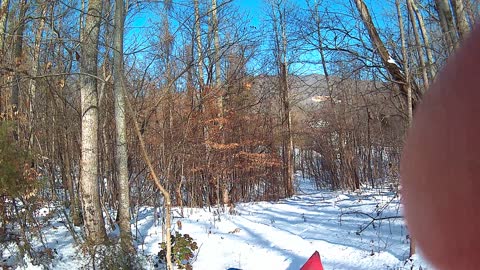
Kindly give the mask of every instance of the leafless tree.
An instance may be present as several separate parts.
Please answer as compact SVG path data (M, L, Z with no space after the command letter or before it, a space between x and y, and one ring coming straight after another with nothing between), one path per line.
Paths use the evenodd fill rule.
M115 0L114 33L114 75L115 113L116 135L116 157L117 179L118 184L119 218L120 235L122 247L125 251L133 251L130 221L131 221L130 210L129 176L128 169L128 158L127 139L125 94L126 92L124 82L124 69L123 54L125 10L125 4L123 0Z
M88 4L87 13L85 17L85 24L81 34L81 51L80 55L81 77L80 87L81 93L81 103L82 133L81 150L82 156L80 178L81 191L82 195L83 215L87 238L90 243L95 244L104 242L107 238L103 216L103 211L100 204L98 168L98 103L97 80L98 47L103 1L99 0L91 0Z

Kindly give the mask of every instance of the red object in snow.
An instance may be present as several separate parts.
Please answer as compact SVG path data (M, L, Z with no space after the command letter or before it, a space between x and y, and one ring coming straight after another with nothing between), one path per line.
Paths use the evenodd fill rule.
M324 270L324 269L321 262L320 256L318 251L315 251L315 252L300 269L301 270Z

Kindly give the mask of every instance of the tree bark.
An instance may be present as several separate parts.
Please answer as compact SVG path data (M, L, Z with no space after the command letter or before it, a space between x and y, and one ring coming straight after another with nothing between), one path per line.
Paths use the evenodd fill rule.
M287 81L288 74L287 67L286 63L281 63L280 72L281 70L280 82L282 106L283 106L283 119L282 119L284 128L285 160L286 164L285 173L285 180L286 196L291 197L294 193L294 149L292 131L292 124L290 103L288 85L288 79Z
M412 25L412 29L414 34L416 48L421 71L423 77L424 85L424 90L429 88L429 80L425 62L424 54L421 43L419 32L416 23L415 16L412 5L413 0L407 0L407 8L411 25ZM406 72L407 76L409 75Z
M102 210L100 202L98 176L98 102L97 79L92 76L97 76L98 49L99 33L101 20L103 0L90 0L88 4L88 9L85 19L85 26L82 30L81 39L80 69L82 74L80 83L81 91L82 132L81 137L81 163L80 180L83 208L83 215L87 240L89 243L94 245L102 243L107 239Z
M173 270L171 243L171 236L170 232L171 224L171 197L169 192L161 182L158 176L155 171L150 158L146 149L146 148L142 133L138 124L138 120L135 112L127 96L126 89L123 87L125 99L127 109L132 118L134 125L134 129L140 144L141 153L146 164L152 180L154 184L164 197L165 213L165 228L164 228L167 232L165 237L166 249L167 270Z
M197 53L198 61L197 59L198 78L199 76L198 80L201 90L203 87L204 83L203 62L203 48L201 38L201 28L199 8L199 4L198 0L194 0L195 26L195 39L197 47Z
M460 41L462 41L467 37L470 32L470 27L467 20L465 9L464 7L463 0L451 0L451 2L455 16L456 20L456 25Z
M224 118L224 110L223 91L221 87L221 75L220 52L220 48L219 29L218 27L219 23L217 13L217 0L212 0L211 4L212 12L212 28L214 39L215 63L215 87L218 93L217 101L218 113L219 118ZM217 182L217 203L220 208L220 189L222 192L223 204L228 204L229 200L228 195L227 184L223 178L224 177L222 173L216 176ZM225 137L222 123L219 123L219 131L221 134L221 143L224 144L225 142ZM225 160L224 158L221 160Z
M397 12L399 24L402 48L402 54L403 60L404 72L406 75L406 79L408 83L410 81L409 70L409 63L406 45L406 40L404 28L403 23L403 17L401 11L399 0L394 0L397 8ZM411 89L407 88L407 97L409 98L407 103L408 117L408 123L410 127L413 117L413 113L411 99ZM410 257L415 254L415 244L413 238L410 238ZM410 15L412 17L410 4L408 0L407 0L407 4Z
M290 102L289 96L288 81L287 47L288 43L286 29L286 11L281 1L277 1L272 4L272 19L274 36L275 48L274 54L278 70L278 83L282 113L281 121L282 131L282 148L283 170L282 174L284 183L284 196L292 196L294 193L294 146L293 141Z
M0 60L5 62L4 57L5 55L4 51L7 25L7 21L9 10L9 0L4 0L1 2L0 9ZM4 89L0 89L0 114L4 112L7 102L3 100L5 99ZM5 78L3 75L1 78L0 76L0 83L3 85Z
M448 0L435 0L436 8L437 12L439 16L442 29L444 36L447 41L447 44L451 53L456 47L457 45L457 40L456 31L454 27L454 23L451 9Z
M1 2L0 9L0 56L3 56L3 51L5 46L6 30L9 7L9 0L4 0Z
M380 56L385 67L391 76L393 80L399 87L406 100L407 104L411 100L413 103L413 107L415 107L416 103L420 100L421 94L418 87L414 82L415 81L408 82L406 76L400 68L392 59L382 40L381 40L377 30L374 25L368 9L363 0L355 0L355 3L359 12L363 22L369 34L371 40L373 44ZM412 98L409 98L408 91L411 91Z
M472 0L465 0L465 7L466 13L467 13L469 18L468 18L472 25L476 25L478 21L478 8L475 7L478 6L478 2L476 0L475 6L472 2Z
M18 70L21 66L24 61L23 56L23 37L25 30L25 20L27 9L27 0L21 0L20 5L20 12L18 20L19 24L17 29L15 33L14 50L15 70L14 80L12 87L11 102L12 109L14 113L18 111L19 107L19 102L20 82L21 78L20 73Z
M40 48L41 43L44 30L46 11L47 10L46 5L42 5L40 15L40 20L35 36L35 44L33 50L33 57L32 55L33 61L31 71L34 76L37 76L39 64ZM34 130L35 118L35 111L36 111L34 107L36 94L37 83L35 79L31 79L29 87L29 96L30 100L29 105L29 150L33 147L34 136L33 134Z
M410 2L415 14L419 24L424 44L427 57L427 63L426 63L429 73L431 80L434 80L436 75L436 69L434 65L434 60L429 38L428 34L423 17L421 13L413 0L407 0L410 1Z
M73 224L76 226L81 226L82 222L79 204L77 195L75 191L75 185L74 180L72 176L72 172L71 159L73 160L73 156L71 152L70 144L68 141L68 129L67 118L63 118L64 124L62 135L63 147L65 152L63 153L64 159L64 168L67 187L69 196L70 204L70 214L72 218ZM66 114L66 109L64 105L63 110L64 117Z
M116 154L115 158L116 162L118 189L118 211L121 243L123 251L134 251L132 240L130 221L131 220L130 211L130 198L129 185L128 162L127 136L126 127L126 122L125 99L124 92L126 92L123 77L124 61L123 63L124 35L125 7L124 0L115 0L114 35L114 97L116 132Z

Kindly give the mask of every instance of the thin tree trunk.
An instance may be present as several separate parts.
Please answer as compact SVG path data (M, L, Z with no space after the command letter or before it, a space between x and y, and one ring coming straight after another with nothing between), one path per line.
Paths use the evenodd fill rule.
M374 25L368 9L363 0L355 0L355 3L359 12L363 22L368 31L371 40L381 58L384 65L387 70L395 82L396 82L405 98L406 98L407 103L412 102L414 107L421 97L421 93L418 88L414 81L407 82L407 79L405 74L396 63L392 59L382 40L381 40L377 30ZM412 99L408 97L412 94Z
M212 29L214 37L215 62L215 83L217 87L220 85L221 81L221 76L220 55L220 48L218 27L217 6L217 2L216 0L212 0ZM223 102L221 101L223 100L219 99L219 103Z
M81 110L82 114L81 163L80 181L83 206L83 215L87 240L91 244L99 244L104 242L107 238L101 205L100 202L98 176L98 102L97 79L92 76L97 76L98 49L99 33L102 11L103 1L99 0L90 0L88 4L88 11L85 18L85 27L81 36L81 45L80 64L81 72L85 74L81 76L80 86L81 88Z
M451 0L451 2L455 16L457 29L460 40L463 41L467 37L470 32L470 27L467 20L466 13L464 7L463 0Z
M214 37L215 63L215 87L218 93L217 101L218 111L218 118L224 118L224 110L223 91L221 87L221 73L220 52L219 23L217 13L217 0L212 0L212 22L213 26L212 29ZM222 189L223 204L228 204L229 202L227 184L223 174L221 172L217 177L217 203L220 207L220 190ZM222 123L219 123L219 131L221 134L221 143L224 144L225 142L225 136ZM225 159L225 156L223 155L222 163Z
M198 0L194 0L195 24L195 33L196 31L195 37L197 48L197 55L198 59L197 61L198 79L201 90L203 87L204 82L203 63L203 48L201 38L201 28L199 8L199 4Z
M402 54L403 60L404 72L406 75L407 82L411 81L410 80L409 71L409 63L406 45L406 40L404 28L403 23L403 19L400 6L399 0L395 0L396 5L400 31L402 47ZM408 120L409 126L411 122L413 117L412 105L411 100L411 92L410 88L407 88L408 94ZM415 255L415 246L414 239L410 237L410 258L414 253ZM408 1L406 5L409 5Z
M131 220L130 211L130 198L129 185L128 162L127 136L126 127L125 97L123 92L126 92L123 77L123 70L124 66L123 59L123 47L124 32L125 10L124 0L115 0L114 35L114 93L115 97L114 101L115 109L116 137L116 163L118 187L119 191L118 198L119 204L118 211L121 243L123 251L134 251L132 240L130 221Z
M4 54L5 42L7 25L7 21L9 8L9 0L4 0L1 2L0 9L0 61L5 61L5 52ZM4 89L0 88L0 114L4 112L7 102L3 99L5 99ZM2 75L0 78L0 84L2 84L3 85L6 78Z
M454 27L454 23L451 9L448 0L435 0L437 12L439 16L442 27L443 33L447 41L447 45L449 46L449 51L452 52L454 48L456 48L457 44L457 40L456 31Z
M21 66L24 61L23 56L23 37L25 29L25 20L27 8L27 0L21 0L20 5L20 12L18 20L19 24L17 29L15 33L14 49L15 69L14 81L13 82L11 98L11 102L12 109L14 113L18 111L19 107L19 102L20 82L21 78L20 73L18 70Z
M194 0L195 18L196 43L197 47L198 60L197 66L199 86L200 86L198 97L199 99L199 108L202 114L205 115L205 109L204 98L206 94L204 84L203 59L203 49L201 37L201 28L199 6L199 0ZM211 174L211 165L210 167L211 159L211 149L208 143L205 144L205 162L206 166L205 175L210 181ZM203 134L203 142L209 142L209 128L205 123L202 128ZM207 198L210 198L210 194L207 194ZM210 193L208 190L207 188L208 193Z
M472 4L472 0L465 0L465 5L466 13L468 14L469 20L470 21L472 25L476 25L478 20L478 9Z
M144 160L147 165L149 172L156 187L161 192L164 197L165 213L165 229L167 232L165 237L166 247L166 254L167 266L168 270L174 270L171 258L172 253L171 246L171 237L170 233L171 223L171 197L169 193L165 187L161 184L160 180L155 171L150 158L146 149L145 143L139 126L137 117L129 100L127 96L126 90L127 89L123 88L126 106L127 109L132 118L132 122L134 123L134 129L140 144L141 152Z
M407 9L409 14L409 18L411 23L414 35L416 47L417 52L421 71L422 73L424 84L424 89L428 89L429 85L429 80L425 62L424 53L421 44L419 32L417 27L414 13L413 8L411 4L412 0L407 0Z
M429 72L431 80L434 80L436 75L436 69L434 65L434 60L428 34L423 17L417 6L413 0L409 0L414 11L419 24L424 44L427 57L427 68Z
M0 56L3 56L3 51L5 47L6 32L7 26L7 22L9 7L9 0L3 0L2 2L1 0L0 11Z
M40 13L40 21L36 32L35 39L35 43L33 53L33 61L31 69L32 74L35 76L37 75L38 71L40 51L40 47L44 30L45 19L47 8L44 4ZM30 99L29 106L29 149L33 148L33 144L34 138L33 134L35 119L35 110L34 106L35 102L37 84L35 79L30 79L29 92Z
M65 151L64 156L65 157L64 164L65 175L66 179L70 202L70 214L72 218L73 224L76 226L80 226L82 223L79 204L78 197L75 191L74 178L73 180L72 174L71 157L73 160L73 156L71 152L71 148L68 139L68 126L67 119L64 119L63 138L63 143ZM63 110L64 116L66 113L65 106Z
M287 67L286 63L281 63L281 77L280 75L281 83L281 95L283 110L283 120L285 140L285 149L286 173L285 171L286 176L285 180L286 196L291 197L294 193L294 183L293 185L294 177L294 151L292 131L292 125L291 114L287 75L288 77Z
M283 168L284 192L285 196L292 196L294 193L293 183L294 179L294 149L292 131L291 113L289 96L288 81L287 47L288 43L286 29L285 9L282 10L281 2L277 2L272 5L272 15L275 38L275 53L279 74L279 81L280 99L282 111L282 128Z

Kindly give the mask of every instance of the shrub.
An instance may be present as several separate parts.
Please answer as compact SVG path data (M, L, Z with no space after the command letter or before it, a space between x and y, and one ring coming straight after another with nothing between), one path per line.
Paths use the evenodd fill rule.
M90 254L91 258L93 261L89 263L91 267L85 267L88 268L98 269L113 270L139 270L144 269L143 265L146 263L143 257L135 252L123 250L119 244L106 243L108 244L96 246L92 254Z
M32 156L16 137L19 137L15 132L15 125L8 121L0 120L0 234L0 244L6 244L14 241L18 249L18 257L21 262L26 254L34 264L47 264L49 259L53 258L53 254L50 249L36 250L32 242L35 236L40 236L41 232L41 224L35 221L34 213L37 206L37 191L40 186L39 176L36 169L32 165Z
M31 160L27 151L20 146L13 136L13 129L9 123L4 121L0 121L0 194L5 195L11 198L18 198L24 196L29 197L29 195L34 195L36 189L37 177L38 176L34 168L30 168Z
M191 262L194 257L194 251L198 249L197 243L193 239L192 237L187 234L182 235L178 232L175 232L175 235L171 235L172 255L172 262L177 265L178 269L185 269L190 270L192 269ZM162 264L166 262L166 242L160 243L161 249L158 254L159 260Z

